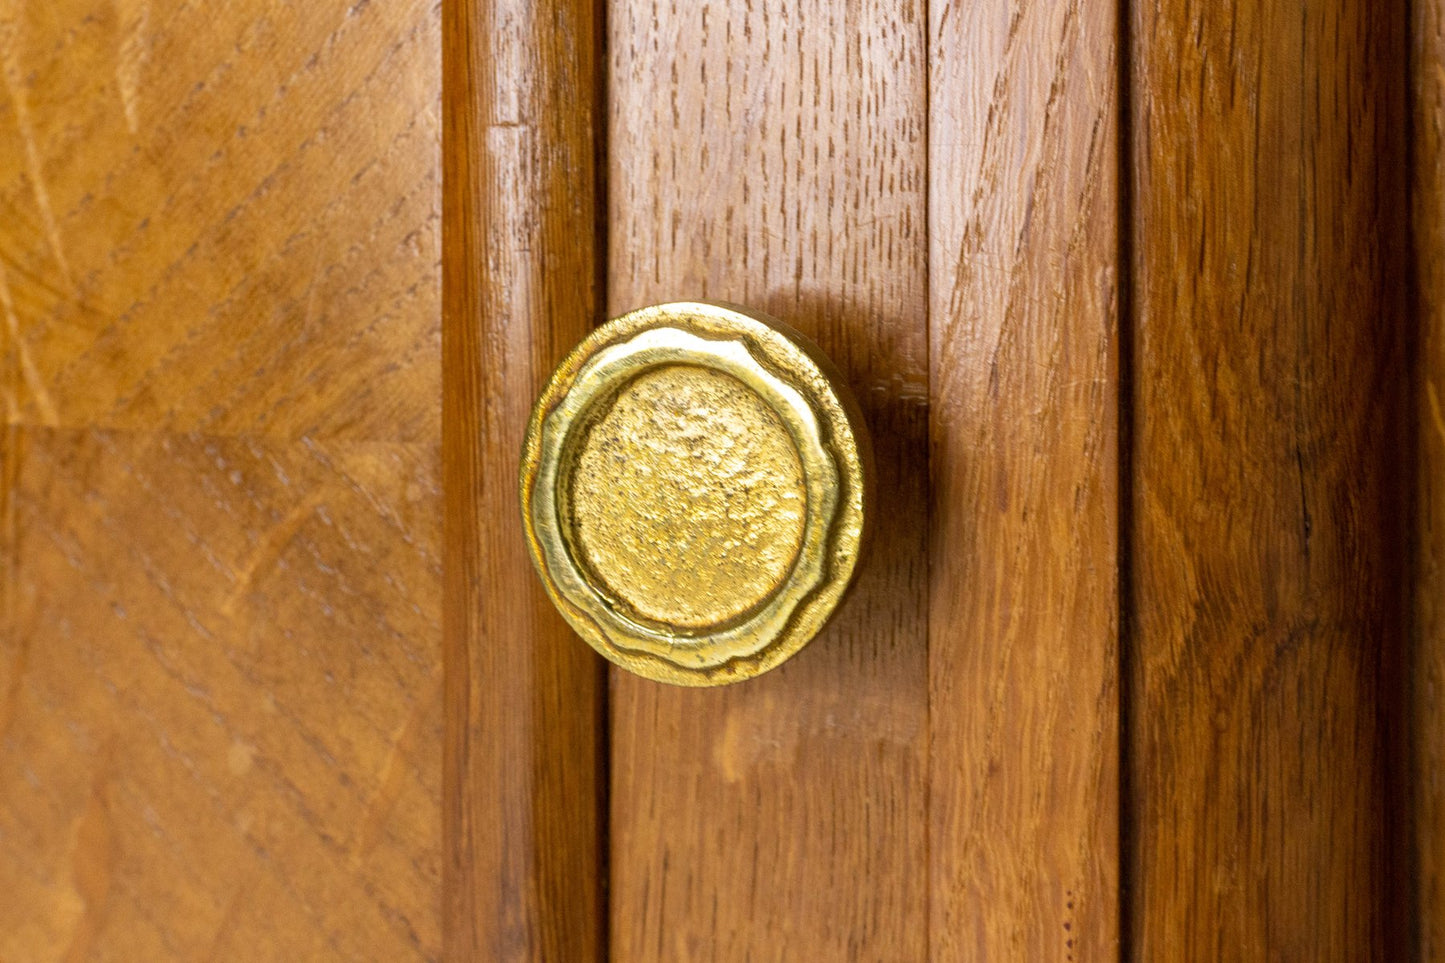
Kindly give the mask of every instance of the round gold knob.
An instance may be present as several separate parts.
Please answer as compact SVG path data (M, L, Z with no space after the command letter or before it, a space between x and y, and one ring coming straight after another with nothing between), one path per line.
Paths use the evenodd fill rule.
M720 685L756 676L786 660L814 637L837 606L853 575L863 543L869 483L869 447L859 412L840 376L815 345L774 319L710 303L676 303L645 308L614 319L583 340L559 366L534 407L521 460L522 517L534 561L551 598L578 634L609 660L644 677L684 686Z

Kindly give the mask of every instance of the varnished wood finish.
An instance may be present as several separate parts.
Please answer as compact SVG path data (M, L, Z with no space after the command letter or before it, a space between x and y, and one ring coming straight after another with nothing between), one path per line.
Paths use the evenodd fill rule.
M1416 804L1415 851L1418 885L1416 897L1418 958L1423 961L1445 960L1445 4L1440 0L1415 0L1412 26L1414 101L1414 231L1418 280L1418 337L1419 395L1415 402L1419 454L1414 656L1412 668L1414 763L1410 771Z
M588 961L1438 959L1445 955L1445 319L1445 9L1439 0L1019 0L1005 4L886 0L358 0L352 3L0 0L0 885L0 960ZM549 369L602 315L681 296L732 300L776 314L819 340L860 395L877 444L879 523L857 587L824 635L777 672L731 689L683 690L613 675L562 625L532 573L517 519L516 462L529 407ZM1409 249L1406 137L1414 131L1414 250ZM1418 273L1419 340L1405 310Z
M933 960L1107 960L1118 953L1117 422L1117 6L1037 0L1004 11L990 4L942 3L933 8L930 97L930 218L932 507L930 608L932 951Z
M609 313L680 296L731 300L772 313L815 338L845 371L869 418L877 447L879 524L861 578L827 630L789 663L747 684L716 690L678 690L619 674L613 678L612 947L615 960L924 959L927 954L926 741L926 401L925 16L921 4L879 0L740 3L619 0L608 5L609 72Z
M446 487L446 831L445 924L449 959L587 963L605 952L599 774L605 735L601 660L567 629L535 578L521 531L517 486L518 458L530 408L552 368L597 319L594 153L597 24L592 0L460 0L447 6L444 28L445 113L444 328L444 455Z
M441 955L441 512L438 399L438 15L429 5L385 0L346 4L57 2L0 4L0 374L6 423L0 455L0 958L8 960L424 960Z
M1404 150L1404 4L1363 0L1157 0L1132 5L1131 165L1134 332L1129 664L1130 946L1135 959L1403 959L1398 927L1385 926L1387 833L1397 799L1386 791L1387 733L1381 711L1401 696L1386 677L1401 642L1408 479L1402 423L1408 417L1403 321L1408 205Z

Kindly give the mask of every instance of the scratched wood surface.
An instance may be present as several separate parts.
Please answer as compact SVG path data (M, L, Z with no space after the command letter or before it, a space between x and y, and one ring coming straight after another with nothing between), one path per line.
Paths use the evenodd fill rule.
M1031 2L1012 6L946 3L933 7L929 90L932 491L930 640L932 960L1104 960L1118 957L1118 530L1117 359L1118 353L1117 4Z
M1408 178L1404 163L1405 5L1359 0L1159 0L1132 5L1130 28L1133 327L1133 472L1128 551L1130 582L1128 753L1130 947L1136 959L1407 959L1392 908L1409 900L1392 891L1402 867L1390 861L1395 820L1405 804L1389 778L1394 705L1404 704L1396 668L1405 611L1410 421L1402 297L1407 288Z
M383 0L356 3L0 2L0 377L5 416L0 475L0 960L422 960L441 956L441 513L439 309L439 15L429 4Z
M700 297L735 301L776 314L815 338L848 375L874 431L882 516L860 580L828 629L789 663L756 681L718 690L681 690L613 674L611 944L615 960L920 960L927 957L927 776L926 493L927 467L926 22L922 4L877 0L738 3L619 0L608 5L608 313L658 301Z
M1416 935L1419 960L1445 960L1445 4L1438 0L1417 0L1412 9L1415 203L1414 230L1418 284L1418 335L1419 395L1416 405L1418 430L1417 509L1414 657L1411 666L1413 701L1413 794L1416 816L1414 857L1418 881Z
M599 304L594 164L599 30L593 0L461 0L446 7L444 34L445 109L444 336L446 547L445 657L447 670L445 931L448 959L582 963L604 958L605 730L603 661L567 629L535 578L521 531L516 475L529 409L553 367L594 324Z

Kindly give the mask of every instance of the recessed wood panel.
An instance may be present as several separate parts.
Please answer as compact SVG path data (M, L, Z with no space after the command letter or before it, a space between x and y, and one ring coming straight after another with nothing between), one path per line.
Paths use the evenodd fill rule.
M1415 808L1413 861L1418 888L1414 902L1418 959L1426 961L1445 959L1445 165L1445 6L1437 0L1417 0L1413 7L1414 230L1418 294L1418 396L1415 401L1418 446L1415 605L1415 638L1411 672L1413 761L1408 770Z
M1405 313L1408 209L1404 111L1404 5L1365 2L1168 0L1131 6L1132 331L1132 487L1129 512L1129 943L1136 957L1211 960L1236 957L1325 960L1404 959L1395 866L1389 860L1394 822L1406 805L1389 781L1405 614L1410 432Z

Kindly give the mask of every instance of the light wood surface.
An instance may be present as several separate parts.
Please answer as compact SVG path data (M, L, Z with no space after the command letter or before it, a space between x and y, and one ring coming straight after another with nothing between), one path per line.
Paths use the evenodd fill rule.
M1129 948L1136 959L1407 959L1393 910L1409 896L1397 891L1403 867L1391 860L1393 822L1406 804L1389 780L1403 623L1409 494L1408 377L1404 353L1408 210L1404 112L1404 5L1372 2L1163 0L1131 5L1131 91L1133 476L1129 512L1128 892Z
M444 448L446 507L446 835L445 916L448 959L586 963L605 957L603 812L605 731L603 661L568 630L535 577L522 535L516 475L530 406L553 367L593 325L598 305L594 168L598 25L591 0L467 1L448 5L444 29L445 113L444 330Z
M0 960L437 960L441 951L441 490L439 444L439 16L426 4L193 4L144 0L108 3L0 3L0 390L6 415L0 465Z
M1417 504L1414 655L1411 666L1413 764L1409 770L1416 816L1413 860L1419 887L1415 896L1417 953L1421 961L1445 960L1445 4L1439 0L1419 0L1414 4L1413 31L1414 234L1418 283L1418 395L1414 409L1418 435Z
M817 340L845 372L867 414L876 445L880 523L859 581L828 629L788 664L747 684L716 690L679 690L613 674L611 941L614 960L925 959L927 952L926 428L927 360L925 23L921 7L874 0L740 3L620 0L608 5L608 313L663 300L707 298L733 301L775 314Z
M932 960L1107 960L1118 956L1118 467L1117 7L1113 4L1030 2L1016 5L1008 18L986 4L940 4L933 10L929 97L932 500L930 638Z

